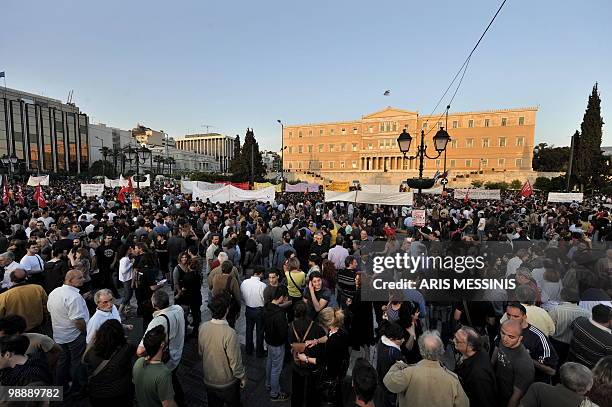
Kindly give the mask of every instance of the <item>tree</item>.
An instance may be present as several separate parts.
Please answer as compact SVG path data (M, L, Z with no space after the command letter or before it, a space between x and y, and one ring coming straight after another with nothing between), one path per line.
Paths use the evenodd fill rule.
M521 189L522 185L523 185L520 180L516 179L510 182L509 188L515 190Z
M472 187L477 188L481 188L483 186L484 182L481 180L473 180L471 183Z
M157 173L160 174L161 174L160 170L160 166L163 161L165 160L163 156L157 155L156 154L153 158L153 160L156 164L157 162Z
M241 182L250 181L252 175L254 181L262 181L265 176L266 171L260 151L252 129L247 129L244 142L237 156L236 154L230 165L230 170L232 173L232 180L236 182ZM235 143L235 149L239 142L239 137L237 137L237 141Z
M551 178L541 177L537 177L533 185L534 189L540 190L544 192L556 192L565 191L566 187L566 180L565 176L559 176Z
M532 164L533 171L554 172L567 171L569 162L570 148L568 147L554 147L553 145L549 146L545 143L541 143L534 148L534 152Z
M236 134L236 137L234 141L233 156L229 166L229 169L232 174L240 174L242 165L241 162L241 153L240 136Z
M101 176L112 177L113 171L113 165L109 162L105 160L97 160L90 166L89 171L90 176Z
M590 187L594 189L597 181L601 178L601 167L603 162L601 148L603 119L601 116L601 102L597 82L593 87L592 92L589 96L587 106L574 148L574 165L576 177L580 186L580 190L584 191L585 187Z
M509 188L509 184L506 182L499 182L489 181L484 184L484 188L487 189L495 189L506 190Z

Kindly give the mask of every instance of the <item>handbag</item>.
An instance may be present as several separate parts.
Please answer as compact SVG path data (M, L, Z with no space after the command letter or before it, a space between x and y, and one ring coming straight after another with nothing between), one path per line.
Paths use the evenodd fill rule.
M293 323L291 324L295 337L300 341L295 343L291 343L291 352L294 363L299 366L304 366L307 364L300 360L298 356L300 353L304 353L306 349L306 345L305 340L309 333L312 327L314 322L311 321L304 335L300 338L297 332Z

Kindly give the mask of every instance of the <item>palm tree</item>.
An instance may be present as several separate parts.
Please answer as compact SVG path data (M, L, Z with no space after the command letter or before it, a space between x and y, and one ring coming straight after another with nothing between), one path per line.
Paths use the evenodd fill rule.
M173 166L176 162L174 158L172 157L168 157L166 160L166 161L169 166L169 174L172 174L172 164Z
M164 161L164 157L159 155L157 155L153 157L153 161L157 163L157 173L160 174L160 164Z
M121 149L119 149L115 147L114 146L111 152L111 155L113 158L114 175L116 176L117 174L117 169L118 163L121 158L122 153Z
M107 157L111 154L111 150L107 147L101 147L99 150L103 157L104 163L103 168L106 169L106 165ZM104 170L103 172L105 173L107 171ZM105 175L107 174L103 174Z

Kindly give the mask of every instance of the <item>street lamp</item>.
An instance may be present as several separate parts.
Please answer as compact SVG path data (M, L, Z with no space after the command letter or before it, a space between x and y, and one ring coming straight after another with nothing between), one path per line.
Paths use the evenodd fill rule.
M280 119L276 120L281 126L281 182L284 187L284 125Z
M404 158L411 160L419 158L419 178L411 178L406 181L409 187L418 189L420 195L422 189L431 188L435 183L435 179L431 178L423 178L424 162L424 158L433 159L439 158L442 153L446 151L447 144L450 139L449 135L444 129L444 127L441 127L433 138L434 145L437 155L433 156L429 156L427 153L427 147L425 144L425 134L424 130L421 130L421 137L420 144L417 148L417 153L413 156L407 156L413 139L405 128L398 138L397 141L400 151L404 154Z
M130 161L135 161L136 165L136 173L137 189L139 189L139 168L140 162L145 163L149 158L151 154L151 150L144 146L139 148L135 148L130 145L126 149L126 153Z
M14 166L18 163L18 159L14 152L11 156L3 155L1 159L0 160L2 162L3 166L7 168L8 170L9 175L11 175L14 171Z

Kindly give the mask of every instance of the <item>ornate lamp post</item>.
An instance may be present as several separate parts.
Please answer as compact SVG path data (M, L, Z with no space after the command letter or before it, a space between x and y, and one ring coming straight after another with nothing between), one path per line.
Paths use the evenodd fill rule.
M139 167L141 162L144 164L149 158L151 155L151 151L145 145L139 148L135 148L130 145L126 149L126 153L130 161L135 161L136 165L136 173L137 189L139 189Z
M18 160L17 156L13 153L11 156L3 155L1 159L0 159L4 167L8 168L8 174L11 175L15 172L14 167L18 162Z
M418 193L421 194L421 190L424 189L431 188L435 183L435 179L431 178L423 178L424 162L424 158L432 159L436 159L446 150L447 144L450 139L449 135L444 129L444 127L441 127L433 138L434 145L437 155L433 156L429 156L427 153L427 146L425 143L425 134L423 129L421 132L421 138L420 143L414 156L407 156L413 137L404 129L398 138L397 141L400 151L404 154L404 158L411 160L419 158L419 178L411 178L406 181L409 187L418 189Z

